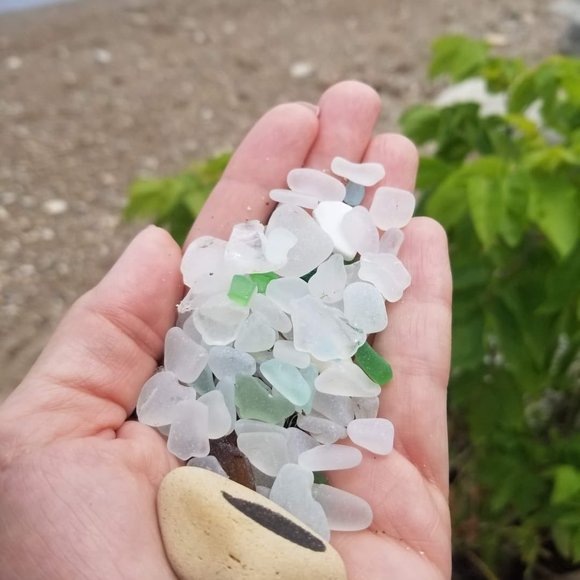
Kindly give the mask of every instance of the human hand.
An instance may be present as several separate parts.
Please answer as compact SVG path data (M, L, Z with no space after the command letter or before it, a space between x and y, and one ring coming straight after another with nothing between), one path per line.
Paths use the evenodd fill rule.
M168 453L162 437L153 429L128 419L143 384L155 369L163 348L164 333L174 323L175 305L181 298L180 249L163 230L151 227L139 234L102 282L76 302L26 378L0 408L0 574L3 579L123 578L160 579L175 577L166 558L157 523L155 499L161 478L179 463ZM388 456L374 457L367 453L358 469L331 474L331 482L368 500L375 517L371 529L356 533L333 533L332 542L344 559L350 580L388 578L438 579L450 577L450 538L446 414L446 389L450 351L450 273L444 232L434 221L416 217L406 228L401 257L414 279L401 302L390 306L388 331L376 336L373 347L385 355L393 366L395 377L382 392L380 415L389 418L396 427L395 450ZM265 222L274 206L267 196L270 189L282 186L289 170L303 165L327 170L334 156L382 163L387 171L383 184L413 189L417 163L416 149L405 139L394 135L371 136L381 105L376 93L364 85L347 81L331 88L321 97L319 114L303 104L289 104L274 108L255 125L236 153L192 229L190 238L208 234L226 239L233 224L252 218Z

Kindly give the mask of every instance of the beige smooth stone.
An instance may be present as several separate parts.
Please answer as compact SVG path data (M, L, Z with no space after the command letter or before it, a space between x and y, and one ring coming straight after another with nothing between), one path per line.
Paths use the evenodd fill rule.
M344 564L336 551L296 518L274 503L257 493L232 481L207 470L194 467L181 467L170 472L162 481L157 498L159 523L167 556L177 576L182 580L300 580L310 578L321 580L347 580Z

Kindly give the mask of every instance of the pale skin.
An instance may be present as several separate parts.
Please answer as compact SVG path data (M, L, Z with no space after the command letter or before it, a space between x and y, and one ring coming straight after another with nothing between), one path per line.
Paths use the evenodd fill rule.
M126 419L133 409L142 385L154 371L162 354L164 334L175 321L175 306L183 294L179 269L181 250L165 231L151 226L138 235L103 280L73 305L33 368L0 409L0 575L4 580L93 579L175 579L165 555L158 527L155 500L160 480L179 463L167 452L164 440L151 428ZM355 533L333 533L332 542L346 563L349 580L398 579L449 579L451 563L446 408L446 391L450 360L451 279L445 234L440 225L426 218L415 218L405 229L406 237L400 255L414 279L401 302L389 306L388 330L375 337L374 346L390 361L395 379L382 391L380 415L392 420L396 428L395 451L381 458L366 452L361 467L330 475L331 483L364 497L373 507L374 520L369 530ZM249 218L266 221L274 206L268 202L268 190L283 186L289 169L302 166L328 170L332 157L340 155L354 161L379 161L387 170L382 184L413 190L417 166L417 151L407 139L393 134L372 135L380 109L380 98L371 88L353 81L335 85L323 94L317 108L301 103L281 105L266 113L245 138L192 229L189 239L206 234L227 238L232 225Z

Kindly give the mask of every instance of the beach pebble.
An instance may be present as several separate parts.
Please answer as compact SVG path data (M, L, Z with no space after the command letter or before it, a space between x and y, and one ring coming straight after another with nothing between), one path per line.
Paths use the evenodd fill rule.
M412 193L401 189L390 187L380 187L376 191L369 210L371 218L377 227L385 231L391 228L402 228L408 224L412 217L415 207L415 198Z
M352 162L342 157L336 156L331 163L331 169L334 174L345 178L355 183L365 186L371 186L377 184L385 175L385 171L383 165L375 162L357 163Z
M387 455L392 451L394 438L394 427L390 420L382 418L363 418L353 420L347 427L347 433L352 442L359 446L379 455Z
M309 578L320 580L347 580L344 564L336 551L327 543L298 519L269 499L234 482L207 470L193 467L183 467L172 471L162 480L157 499L157 507L160 527L166 554L177 576L182 580L216 579L229 580L302 580Z

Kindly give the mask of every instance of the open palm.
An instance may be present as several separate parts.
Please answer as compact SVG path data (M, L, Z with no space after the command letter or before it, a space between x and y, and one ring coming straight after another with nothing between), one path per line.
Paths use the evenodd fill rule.
M6 579L175 578L165 557L157 523L155 497L161 478L178 463L166 450L164 440L152 429L128 420L143 382L153 373L162 352L164 334L174 321L175 306L182 294L179 267L181 251L164 231L151 226L139 235L101 283L77 301L28 375L0 409L0 577ZM350 579L438 579L450 577L450 538L447 473L446 389L450 349L450 272L444 231L434 222L418 217L407 226L401 256L414 280L401 302L389 307L389 328L374 339L374 347L391 361L395 377L381 396L380 414L396 424L395 452L385 457L366 456L358 469L334 473L331 483L364 497L373 506L374 520L369 531L333 534L332 541L346 562ZM381 101L372 89L359 83L347 82L333 86L321 98L319 110L298 103L275 107L258 122L240 146L193 228L189 239L206 234L227 238L232 225L249 218L266 221L274 206L267 196L270 189L283 186L288 170L302 165L327 170L333 157L382 162L387 172L383 184L413 189L417 163L416 149L404 138L394 135L372 136Z

